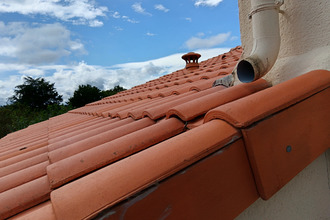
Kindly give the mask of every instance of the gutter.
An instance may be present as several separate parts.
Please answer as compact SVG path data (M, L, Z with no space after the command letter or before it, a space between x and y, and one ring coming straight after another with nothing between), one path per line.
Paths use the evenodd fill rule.
M249 19L252 19L252 24L253 36L254 42L252 51L250 55L239 62L236 69L238 78L241 82L251 82L256 80L264 76L273 66L277 58L279 52L280 44L279 15L279 8L284 2L284 0L251 0L252 11L249 15Z

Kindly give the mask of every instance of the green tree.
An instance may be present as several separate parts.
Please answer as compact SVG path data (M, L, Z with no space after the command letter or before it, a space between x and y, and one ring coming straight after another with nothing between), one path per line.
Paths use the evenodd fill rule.
M45 109L49 105L55 104L59 104L63 100L61 95L58 94L54 86L54 83L51 83L42 78L37 78L35 79L31 77L24 77L24 83L15 87L14 95L8 100L15 104L20 104L31 107L33 109Z
M99 100L103 97L101 91L101 90L94 86L88 84L86 85L79 85L78 89L75 90L73 95L70 99L69 97L69 104L74 108L81 107L89 103Z
M54 105L49 105L44 109L33 109L19 103L17 104L8 105L4 106L0 106L0 139L9 133L28 127L29 125L44 121L54 116L65 113L70 110L71 110L70 106L64 105L52 104Z
M9 109L4 106L0 106L0 125L1 123L0 130L0 138L4 137L4 136L12 131L12 127L13 119L11 113L12 113L10 109Z
M92 102L97 101L105 97L113 95L121 91L122 91L126 90L124 88L118 85L113 88L113 89L101 91L101 90L94 86L88 84L86 85L79 85L78 89L75 90L73 95L69 100L68 104L75 108L81 107L87 104Z
M102 94L103 98L109 96L110 96L122 91L125 91L126 89L118 85L116 86L112 89L102 91Z

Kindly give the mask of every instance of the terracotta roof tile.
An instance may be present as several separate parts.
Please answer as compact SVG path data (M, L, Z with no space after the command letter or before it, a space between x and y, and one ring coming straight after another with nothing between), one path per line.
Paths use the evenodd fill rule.
M290 106L326 88L330 86L330 76L329 71L323 70L317 70L292 79L265 90L254 94L250 96L244 97L238 100L219 107L209 112L206 116L204 121L208 121L214 118L223 119L227 121L236 127L245 127L274 113ZM261 105L258 103L264 103Z
M55 121L51 128L53 132L54 131L59 130L64 128L70 126L84 122L88 120L90 120L93 118L86 116L79 116L70 114L66 113L68 114L64 114L63 116L67 116L59 120L62 123L56 123ZM52 122L52 120L49 121Z
M42 147L47 145L47 143L48 143L46 138L45 138L29 143L25 143L18 145L14 144L13 149L7 150L7 151L0 154L0 159L3 160L28 152Z
M88 131L92 131L93 130L116 122L120 120L118 119L119 120L116 119L102 118L96 121L90 121L87 123L82 123L81 126L73 126L67 127L67 128L57 132L53 132L49 133L49 137L48 142L50 144L63 140L67 138L71 138L76 135L81 134Z
M136 192L158 181L191 164L206 155L224 146L234 138L239 136L238 132L230 126L220 121L213 121L204 125L154 146L132 156L122 160L75 181L65 185L51 192L51 198L56 215L60 219L80 219L85 218L97 213L98 210L101 210L126 198ZM202 139L198 138L205 135L208 138ZM75 198L74 203L71 198ZM217 131L222 130L220 134ZM127 180L128 175L130 180ZM74 212L69 210L75 210Z
M176 99L179 96L173 95L172 96L164 97L166 98L161 97L150 100L151 101L146 104L141 106L136 106L136 108L132 109L127 112L127 116L131 117L136 120L139 119L141 119L143 116L143 111L144 113L145 109L155 107L153 106L157 106L165 102L165 101L168 102ZM181 94L180 98L182 96Z
M146 107L144 112L143 113L144 116L147 116L154 120L165 116L168 111L173 107L190 101L207 95L216 91L222 90L225 87L217 87L213 88L210 88L200 92L192 91L189 92L182 95L178 96L171 100L167 100L161 104L154 106L150 108Z
M50 190L48 177L44 176L34 180L1 193L0 200L0 218L3 219L7 218L24 210L45 201L49 198Z
M0 193L25 183L46 175L46 168L49 164L49 162L45 161L18 171L14 172L2 177L0 177Z
M48 202L43 203L32 208L9 219L16 220L20 219L29 220L45 220L43 219L52 220L56 220L56 218L51 202L48 201Z
M39 148L35 150L27 152L26 152L23 154L18 155L7 159L5 160L0 161L0 168L6 167L10 165L26 159L28 159L41 154L49 152L46 146L45 147Z
M261 197L264 199L268 199L272 196L308 165L312 162L329 148L330 138L330 116L329 114L330 104L329 100L330 96L330 81L328 81L328 88L320 91L296 104L284 111L280 110L275 114L262 120L257 126L242 130L246 142L246 146L256 180L257 187ZM264 138L260 136L266 136L269 138Z
M120 120L115 120L113 121L115 122L111 123L102 124L98 126L94 126L90 128L85 129L81 129L77 131L75 131L66 135L59 136L56 140L50 141L50 143L48 146L49 151L52 151L60 148L69 145L96 135L101 134L115 128L117 128L135 121L130 118L126 119L128 120L124 120L118 121Z
M45 132L40 133L36 132L34 132L28 135L26 135L26 138L16 138L9 142L7 146L5 147L10 148L14 147L14 145L19 146L21 146L22 144L31 143L37 141L41 139L46 139L48 136L47 128L45 128Z
M256 190L252 172L249 168L249 162L245 152L243 140L239 139L231 145L212 154L208 157L195 164L188 167L167 179L159 182L136 196L128 199L104 211L94 218L97 219L107 216L107 219L119 219L123 217L126 219L136 219L137 216L142 219L157 219L162 217L172 219L233 219L251 204L258 199L258 193Z
M18 162L17 162L4 167L0 169L0 177L2 177L15 172L25 169L29 167L43 162L48 161L48 153L44 153Z
M159 96L158 98L151 99L147 99L139 101L140 102L135 102L134 105L130 105L130 107L129 108L119 109L114 109L112 113L110 114L114 117L117 117L121 119L124 119L128 117L128 113L133 110L138 108L142 106L142 107L145 106L150 105L154 101L158 101L160 100Z
M218 86L222 89L216 89L212 88L212 93L207 94L203 94L203 96L198 97L194 97L194 99L181 103L175 107L167 111L167 117L170 117L171 115L175 115L181 118L182 120L187 121L194 119L196 117L201 115L214 108L243 97L251 94L260 90L267 88L270 85L264 80L262 79L255 82L247 84L241 84L227 89L223 86Z
M221 218L233 219L256 200L260 196L267 199L318 156L328 148L329 134L329 102L323 101L329 99L329 72L321 70L312 72L272 87L263 80L226 88L222 86L212 87L214 81L232 72L242 52L242 47L236 47L227 53L201 62L198 69L182 69L117 94L92 103L46 121L8 135L0 140L0 219L14 216L14 219L79 219L93 217L115 219L122 217L134 219L138 218L145 219L166 216L176 219L189 218L197 218L216 219ZM295 149L288 158L287 152L280 147L289 145ZM271 133L274 129L279 130L275 134ZM310 117L310 112L317 112ZM290 141L286 138L289 133Z
M162 101L157 103L157 105L154 105L151 107L148 106L144 108L144 110L142 113L143 116L147 116L152 119L155 120L165 116L166 112L171 106L176 105L176 103L179 103L186 99L190 99L192 95L196 93L196 91L191 91L182 95L174 96L173 96L169 98L164 98Z
M184 130L184 124L175 118L170 120L166 120L129 134L109 142L97 146L57 162L48 167L47 171L53 189L71 180L116 161L122 158L144 149L152 145L178 134ZM71 169L66 169L66 167L71 167Z
M132 102L125 105L123 105L117 108L113 108L110 110L104 112L101 114L107 117L115 117L116 113L123 110L130 109L135 106L140 104L142 102L138 101L136 102ZM151 100L143 100L143 102L148 102Z
M48 155L49 159L52 163L89 149L101 144L105 143L130 133L151 125L155 123L154 121L148 118L145 118L140 120L132 122L123 126L118 127L98 134L92 135L83 139L74 141L73 143L62 145L57 145L55 149L54 145Z

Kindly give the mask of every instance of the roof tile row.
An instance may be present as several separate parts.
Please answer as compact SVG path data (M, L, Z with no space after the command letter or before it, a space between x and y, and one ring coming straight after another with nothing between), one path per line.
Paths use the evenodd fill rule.
M252 203L260 196L267 199L316 157L328 147L309 149L310 144L306 147L301 147L301 152L295 156L298 166L293 166L290 161L284 162L294 167L281 182L276 182L267 173L275 172L280 180L284 171L279 169L281 162L276 166L264 162L263 158L274 161L269 150L276 152L273 144L266 148L272 128L282 129L280 125L292 118L292 126L313 125L314 137L322 136L318 143L322 146L329 141L327 117L325 113L330 107L325 100L329 97L330 75L328 71L315 71L281 84L272 87L264 80L238 85L228 88L221 86L212 87L215 80L232 71L242 51L239 46L227 53L200 63L200 68L192 71L183 69L85 106L11 134L0 140L0 218L7 218L22 212L15 219L77 219L90 218L104 214L110 217L139 217L146 219L156 216L171 215L177 217L189 215L185 210L192 210L191 219L206 216L217 218L221 215L226 219L232 219ZM284 131L289 133L288 129L283 129L272 143L286 144L287 140ZM305 119L309 113L299 109L307 109L317 112L317 120ZM304 138L293 135L292 143L304 145ZM314 152L312 158L308 159L298 156L310 151ZM289 158L280 150L277 157L284 161ZM295 109L299 114L290 113L289 109ZM262 132L268 132L265 139ZM325 110L317 109L318 104ZM223 205L215 207L214 203ZM130 205L125 207L127 201Z

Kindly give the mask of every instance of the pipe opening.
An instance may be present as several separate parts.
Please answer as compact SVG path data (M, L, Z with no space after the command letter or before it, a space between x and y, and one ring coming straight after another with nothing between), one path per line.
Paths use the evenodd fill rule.
M237 73L238 79L242 82L246 83L254 81L255 75L254 69L250 62L249 62L245 60L242 60L238 63L237 68Z

